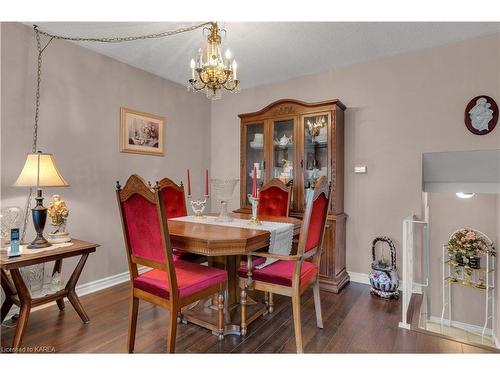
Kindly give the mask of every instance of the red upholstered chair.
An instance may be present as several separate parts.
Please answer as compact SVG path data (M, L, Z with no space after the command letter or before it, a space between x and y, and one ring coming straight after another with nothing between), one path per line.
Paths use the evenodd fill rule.
M259 201L257 215L260 216L275 216L288 217L291 193L291 186L288 186L278 179L273 179L263 186L259 192ZM253 268L265 262L265 258L253 257ZM271 311L272 309L272 294L269 298L266 292L266 305L271 301ZM246 256L242 256L242 260L243 264L246 264L247 260Z
M183 216L187 216L186 200L185 197L184 188L182 184L178 185L170 179L165 177L158 184L160 188L160 192L165 209L167 219L169 219Z
M261 188L259 192L259 201L257 213L258 216L268 216L289 217L289 210L291 195L291 191L292 187L285 184L279 179L275 178L270 181ZM273 297L272 293L265 293L266 304L271 314L273 311ZM265 262L265 258L257 257L252 257L253 267L255 267ZM246 264L247 260L244 255L241 260Z
M165 208L166 218L170 219L178 217L187 216L187 209L183 184L178 185L172 180L165 177L158 183L162 200ZM173 249L174 256L184 260L193 261L199 263L204 262L207 258L178 249Z
M223 310L224 300L223 293L227 276L226 271L180 260L174 260L168 230L165 206L161 198L158 184L153 188L149 187L142 178L136 175L131 175L123 189L117 182L117 198L119 206L132 286L129 319L128 346L129 353L134 351L139 299L141 299L167 309L170 313L167 349L172 354L175 350L175 345L177 322L177 317L183 307L199 300L218 294L217 302L218 314L218 329L219 339L223 339ZM153 270L138 274L138 265L149 267Z
M308 190L306 198L306 205L296 255L284 256L259 252L251 253L248 257L247 266L238 268L239 284L241 291L241 333L244 337L247 332L246 312L247 296L246 290L259 290L265 292L278 294L291 297L296 345L297 353L303 353L302 343L300 297L309 287L313 286L314 301L316 314L317 326L323 329L320 300L319 277L318 273L323 243L323 236L326 223L330 200L331 190L327 183L326 177L322 176L317 180L314 189ZM261 269L253 269L251 256L260 256L279 260Z
M265 216L280 216L287 217L289 214L289 210L291 194L291 186L287 186L280 179L273 179L262 187L259 193L259 202L257 214Z

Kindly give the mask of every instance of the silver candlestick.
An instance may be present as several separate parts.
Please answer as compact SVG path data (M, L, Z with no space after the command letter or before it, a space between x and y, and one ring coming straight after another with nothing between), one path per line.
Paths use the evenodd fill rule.
M191 199L191 196L187 196L190 203L191 208L196 218L204 218L203 214L209 197L210 196L205 194L204 199L194 200Z
M257 211L259 200L259 198L258 197L254 197L250 194L248 194L248 198L252 206L252 216L249 222L249 224L254 225L262 225L261 221L257 218Z

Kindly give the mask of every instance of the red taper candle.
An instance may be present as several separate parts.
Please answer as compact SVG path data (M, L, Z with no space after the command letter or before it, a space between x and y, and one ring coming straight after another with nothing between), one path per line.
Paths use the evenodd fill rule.
M252 191L252 196L256 198L257 196L257 173L256 168L254 165L253 174Z
M191 196L191 189L190 176L190 172L188 167L187 172L187 176L188 192L188 196Z
M209 182L208 175L208 169L206 169L205 176L205 195L208 196L209 194L209 184L208 180Z

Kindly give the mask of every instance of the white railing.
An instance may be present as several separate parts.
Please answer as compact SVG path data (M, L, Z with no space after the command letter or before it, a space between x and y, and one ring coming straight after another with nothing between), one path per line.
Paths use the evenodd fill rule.
M416 220L415 215L411 214L403 220L403 261L402 284L402 318L399 324L400 328L410 329L410 324L407 318L408 307L413 293L419 290L419 286L423 289L428 288L429 272L429 227L427 221ZM423 249L421 258L422 264L422 274L424 283L420 284L415 282L414 268L415 256L416 252L414 248L415 243L414 232L415 225L423 225L423 236L422 245ZM427 314L430 314L430 300L428 291L422 291L426 297L427 309Z

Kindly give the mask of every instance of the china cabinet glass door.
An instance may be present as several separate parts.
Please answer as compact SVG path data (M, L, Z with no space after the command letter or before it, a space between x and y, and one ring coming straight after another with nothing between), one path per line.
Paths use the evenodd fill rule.
M257 179L257 186L260 187L265 181L265 133L265 128L264 123L256 123L252 124L244 124L245 133L246 151L244 156L245 158L244 173L245 179L241 182L245 187L245 205L249 205L248 194L252 194L252 185L253 171L255 166Z
M272 155L271 164L270 178L277 178L287 185L293 183L295 167L296 149L296 142L295 123L297 122L295 118L289 119L272 120L272 124L271 157ZM292 195L291 202L291 206L294 210L294 198Z
M273 121L273 155L272 178L277 178L287 185L293 178L295 149L294 130L294 119L288 120Z
M313 187L317 179L321 176L326 176L330 182L330 167L328 163L330 150L330 146L328 141L330 128L330 113L319 113L317 114L306 115L302 117L302 122L304 134L304 151L302 163L302 168L304 172L303 180L304 184L304 203L307 190Z

